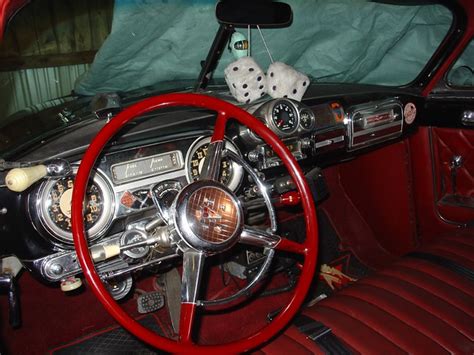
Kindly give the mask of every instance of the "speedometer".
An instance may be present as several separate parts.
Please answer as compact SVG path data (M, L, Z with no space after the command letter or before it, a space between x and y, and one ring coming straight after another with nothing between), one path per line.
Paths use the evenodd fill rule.
M66 243L72 243L71 207L71 203L74 185L74 176L69 176L62 178L49 180L43 184L39 191L37 202L36 202L40 220L42 225L54 238ZM113 213L113 195L109 186L105 179L99 174L95 173L86 190L86 197L84 203L84 226L89 240L93 240L101 236L112 221ZM75 166L74 173L78 170Z
M276 101L271 110L271 114L270 121L271 126L277 130L277 133L281 133L287 135L294 133L297 129L299 124L299 116L297 108L288 100L279 100L281 101Z
M205 138L200 138L193 143L187 154L186 161L188 182L198 181L199 179L207 152L211 137L203 137ZM220 174L220 182L222 183L234 191L238 188L242 180L243 174L243 170L241 166L227 158L223 158L221 161ZM237 154L240 154L235 145L228 140L225 140L225 148L230 150Z

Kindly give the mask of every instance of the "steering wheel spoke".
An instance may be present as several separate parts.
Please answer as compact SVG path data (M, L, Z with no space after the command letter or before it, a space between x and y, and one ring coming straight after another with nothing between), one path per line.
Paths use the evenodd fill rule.
M252 227L246 226L243 230L241 234L239 242L242 244L255 246L265 248L269 248L298 254L305 255L307 249L304 245L279 236L262 230L257 229Z
M219 181L220 172L222 156L225 145L224 140L225 128L227 121L227 116L225 112L219 111L217 118L213 136L212 136L210 144L209 144L207 153L204 160L203 166L201 171L200 178L202 180L208 179L209 180Z
M209 144L207 152L204 161L200 176L200 180L210 180L219 181L220 172L221 166L222 155L224 148L224 143L223 139L218 141L214 141Z
M195 312L197 305L197 300L202 277L202 273L205 260L205 255L203 253L192 250L184 251L183 260L183 267L181 291L181 306L179 331L180 341L187 343L192 342L192 332L195 316Z

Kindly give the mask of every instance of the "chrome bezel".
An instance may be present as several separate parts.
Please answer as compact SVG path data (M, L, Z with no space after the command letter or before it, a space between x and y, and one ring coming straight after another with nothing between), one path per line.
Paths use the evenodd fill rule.
M374 101L358 105L353 106L348 109L345 116L345 120L348 126L347 135L349 139L349 150L359 149L370 145L375 144L387 139L391 139L399 137L403 133L404 125L404 113L402 103L396 98ZM398 109L399 115L394 114L394 119L386 122L385 121L374 123L365 123L365 115L371 115L378 112L391 109ZM377 133L394 127L398 127L398 130L382 135L376 135ZM364 141L355 143L355 137L367 137ZM357 125L360 120L364 123L361 126Z
M287 99L281 99L273 101L271 105L269 105L267 111L265 115L265 119L267 126L271 129L278 135L281 137L287 137L292 135L297 132L300 125L300 115L298 107L291 101ZM296 121L294 127L289 131L283 131L274 124L273 119L273 111L274 107L282 103L286 104L293 109L296 115Z
M243 219L243 209L239 200L228 187L220 183L209 180L197 181L186 186L178 195L173 206L171 218L177 233L186 246L195 250L205 252L209 254L213 254L227 250L237 243L244 226ZM238 219L236 228L233 234L225 241L220 243L210 242L202 239L192 231L188 218L187 212L187 208L190 196L201 188L209 188L209 187L218 189L229 195L238 210L237 215Z
M211 142L211 136L202 136L195 140L190 147L187 152L185 162L185 168L186 178L189 183L195 182L191 176L190 163L191 158L197 150L202 146ZM230 161L231 165L231 170L232 176L230 181L227 187L231 190L235 192L240 186L242 182L243 178L243 169L240 165L233 161ZM237 147L228 139L225 139L225 148L241 156L241 154Z
M299 126L301 130L307 132L312 131L315 127L316 122L316 118L314 113L311 109L307 108L302 108L299 112ZM311 118L311 123L309 128L304 127L302 123L301 116L303 112L308 112Z
M91 174L92 179L102 193L103 197L103 210L102 214L98 220L86 233L87 237L89 241L95 241L104 235L112 223L115 211L115 197L111 186L104 174L94 169ZM69 245L74 245L72 232L68 232L58 227L52 220L48 212L48 196L51 189L59 179L49 179L42 183L39 189L36 197L35 206L41 225L54 240ZM77 174L78 165L73 165L73 175Z
M182 154L181 150L175 150L164 153L160 153L136 159L132 159L124 162L116 163L110 166L110 174L115 185L120 185L125 184L139 180L143 180L147 178L161 175L165 175L172 172L182 170L184 165ZM119 180L114 177L114 169L121 166L132 163L136 163L142 161L171 155L175 153L179 162L179 166L165 171L157 172L150 172L146 174L126 179Z

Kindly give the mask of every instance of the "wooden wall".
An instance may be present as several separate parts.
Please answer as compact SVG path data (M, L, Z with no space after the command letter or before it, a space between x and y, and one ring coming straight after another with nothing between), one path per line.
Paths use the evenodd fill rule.
M0 71L10 71L31 68L55 67L65 65L91 63L96 52L110 32L112 20L113 6L114 0L32 0L30 4L23 8L10 23L5 34L5 39L0 45Z

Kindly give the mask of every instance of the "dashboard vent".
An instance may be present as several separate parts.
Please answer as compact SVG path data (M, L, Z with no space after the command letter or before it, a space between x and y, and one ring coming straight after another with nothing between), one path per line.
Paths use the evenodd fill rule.
M376 101L354 106L349 109L347 114L348 122L349 148L353 150L363 148L372 144L378 143L387 139L399 137L403 129L403 110L402 105L397 99L390 99L388 100Z

